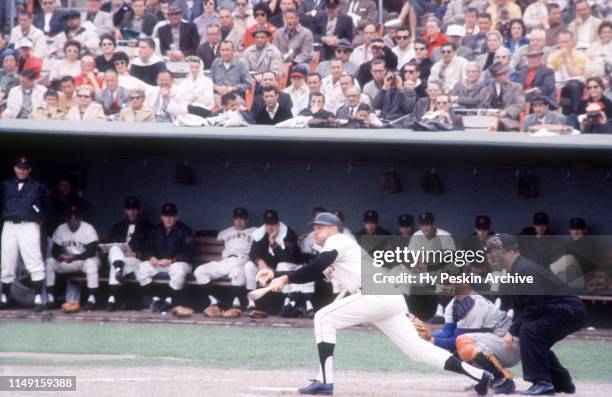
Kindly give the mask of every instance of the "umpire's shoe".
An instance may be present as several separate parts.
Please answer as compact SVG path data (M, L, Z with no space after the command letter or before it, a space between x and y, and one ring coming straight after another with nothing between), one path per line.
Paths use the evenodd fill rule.
M492 386L494 395L495 394L514 394L516 387L514 382L513 379L504 378L502 379L498 379L500 380L494 382Z
M323 383L315 379L311 384L305 387L298 390L299 394L306 395L333 395L333 384Z
M489 388L492 384L494 377L490 372L484 371L481 380L475 385L474 389L477 393L477 395L482 396L486 396L488 393Z
M533 395L531 396L540 395L555 395L555 389L551 382L543 381L541 382L537 382L533 384L530 388L520 393L522 395Z

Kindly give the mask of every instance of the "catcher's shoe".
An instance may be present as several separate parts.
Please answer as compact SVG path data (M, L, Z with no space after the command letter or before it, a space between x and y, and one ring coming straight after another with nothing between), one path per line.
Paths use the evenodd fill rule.
M496 381L492 384L493 393L497 395L498 394L514 394L516 387L515 383L512 379L504 378Z
M206 308L204 309L203 313L205 317L209 317L213 318L218 317L222 317L222 312L217 304L213 304L215 305L210 305Z
M479 396L486 396L488 393L489 387L491 386L494 379L493 375L490 372L484 371L481 379L474 387L474 389Z
M96 309L96 304L92 302L88 301L83 307L83 310L86 311L95 311Z
M299 394L308 395L333 395L333 384L329 384L323 383L317 380L313 380L311 384L303 388L298 389Z
M289 318L300 318L304 317L302 312L297 305L293 305L289 304L284 306L283 307L279 315L280 317Z

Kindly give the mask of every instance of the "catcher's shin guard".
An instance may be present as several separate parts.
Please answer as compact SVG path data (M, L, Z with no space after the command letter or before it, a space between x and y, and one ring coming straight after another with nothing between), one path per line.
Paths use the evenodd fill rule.
M503 379L513 379L513 374L502 366L497 357L489 352L479 352L475 357L473 361L479 366L493 374L496 380Z

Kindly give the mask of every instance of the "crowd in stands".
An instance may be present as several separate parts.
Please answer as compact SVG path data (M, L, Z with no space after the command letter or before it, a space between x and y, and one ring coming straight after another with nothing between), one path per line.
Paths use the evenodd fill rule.
M384 0L382 11L375 0L273 0L269 2L250 0L84 0L81 8L72 7L74 1L49 0L19 1L14 28L10 29L6 10L0 11L0 22L8 35L0 38L0 102L2 119L43 119L171 122L186 116L222 119L238 118L244 124L288 125L299 119L311 126L347 126L357 128L409 128L417 130L452 130L468 128L465 115L480 116L492 121L489 130L535 132L542 129L561 133L577 130L587 133L612 132L612 2L579 0L411 0L404 2Z

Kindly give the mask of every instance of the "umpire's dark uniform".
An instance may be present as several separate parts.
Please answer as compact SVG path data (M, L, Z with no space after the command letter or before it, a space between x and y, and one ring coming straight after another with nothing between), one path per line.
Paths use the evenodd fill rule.
M513 324L509 331L514 336L519 337L522 364L524 379L531 382L551 382L557 391L571 391L574 387L569 371L561 365L551 348L557 342L584 326L586 317L586 310L584 304L548 269L522 256L518 256L507 273L534 277L534 284L517 284L512 297L515 314ZM533 295L535 287L538 291L550 295Z

